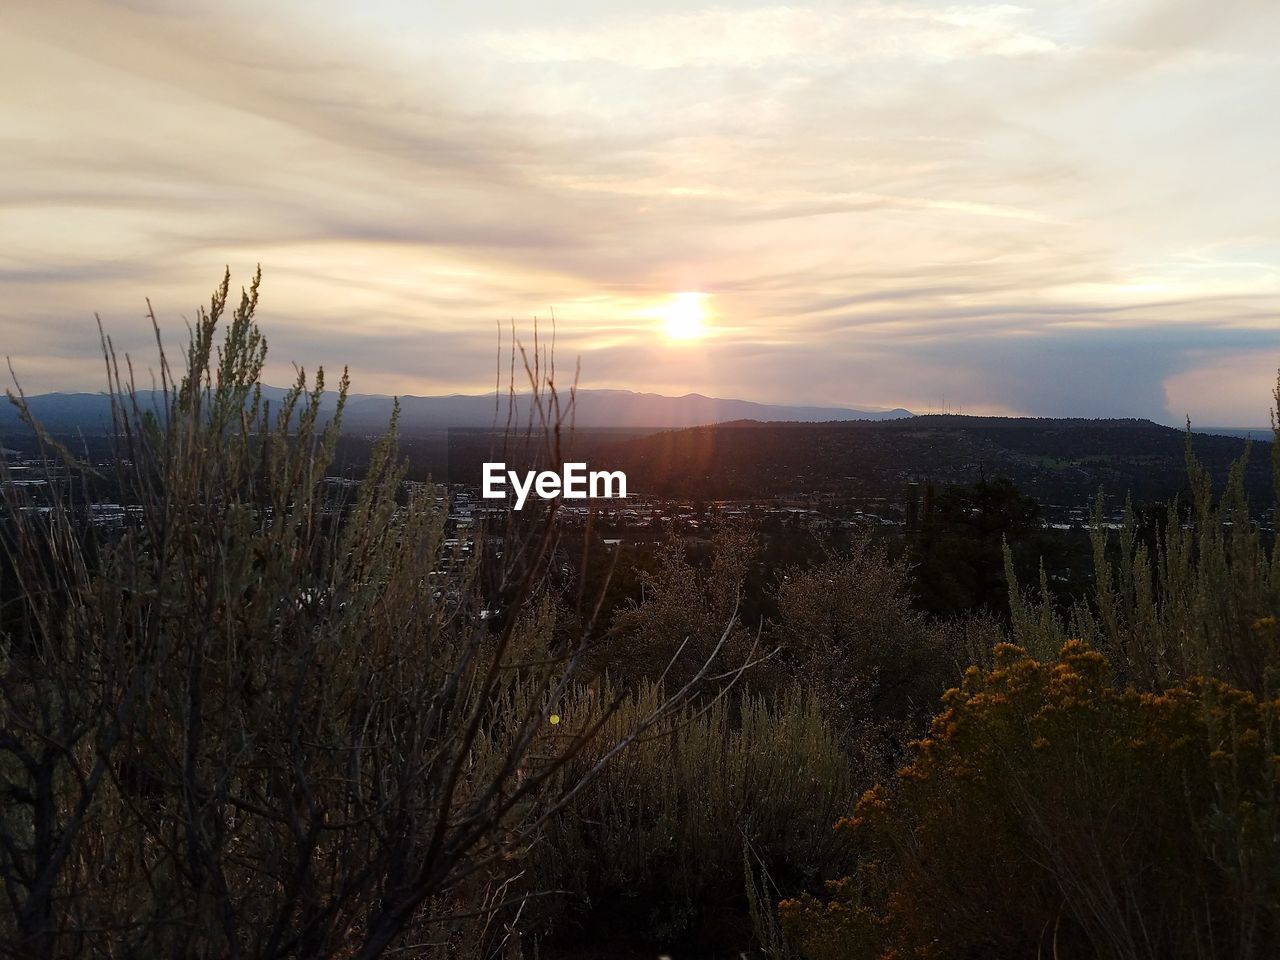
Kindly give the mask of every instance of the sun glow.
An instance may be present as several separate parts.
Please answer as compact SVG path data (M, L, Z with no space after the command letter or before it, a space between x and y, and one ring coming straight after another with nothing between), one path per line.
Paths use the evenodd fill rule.
M707 314L704 303L709 295L699 292L681 292L673 295L661 309L660 313L667 338L674 341L691 341L703 338L707 333L705 325Z

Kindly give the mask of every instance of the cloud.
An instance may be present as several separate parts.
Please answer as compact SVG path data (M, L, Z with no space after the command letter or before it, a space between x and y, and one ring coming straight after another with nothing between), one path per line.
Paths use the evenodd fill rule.
M1206 0L1016 6L939 3L754 4L598 3L587 18L571 0L524 6L213 2L28 3L10 6L0 26L0 81L19 93L0 106L7 176L0 179L0 337L33 388L97 387L95 310L122 346L146 355L145 297L150 295L171 340L228 263L241 281L261 262L272 377L287 377L291 363L353 366L357 390L426 393L490 388L494 323L556 312L561 358L582 355L586 383L792 401L1071 413L1106 410L1176 419L1191 387L1243 350L1274 351L1280 183L1270 168L1280 137L1266 110L1280 67L1258 51L1280 38L1280 24L1255 1L1218 6ZM710 292L717 337L698 348L669 349L656 333L655 305L678 289ZM1240 396L1239 418L1256 420Z
M972 5L937 8L911 3L863 3L842 5L757 7L745 9L726 6L654 16L636 13L618 22L486 33L477 42L482 50L500 58L536 63L595 62L652 70L729 66L776 66L802 62L825 65L840 64L855 60L892 60L906 58L940 62L976 56L1022 57L1055 52L1057 44L1020 27L1025 11L1011 5Z

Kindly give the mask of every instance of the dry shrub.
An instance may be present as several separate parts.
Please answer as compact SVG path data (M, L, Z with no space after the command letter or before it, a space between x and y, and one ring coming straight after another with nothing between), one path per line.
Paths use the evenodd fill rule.
M760 546L753 529L742 523L717 524L707 545L710 558L705 566L693 562L683 541L668 542L660 552L657 572L643 575L643 601L629 604L615 615L607 647L600 652L599 665L618 681L634 682L664 680L673 687L684 686L720 643L726 622L734 624L722 651L721 662L735 668L751 662L754 653L752 632L739 623L740 588ZM714 689L714 683L702 683L701 690Z
M1174 501L1152 534L1144 537L1133 510L1127 508L1121 530L1113 537L1105 525L1100 496L1091 527L1095 571L1093 596L1064 619L1055 612L1043 584L1038 596L1020 588L1007 563L1015 642L1041 657L1052 655L1068 637L1079 637L1107 655L1121 680L1154 691L1198 675L1213 676L1258 694L1277 687L1280 653L1275 644L1260 643L1252 625L1259 620L1280 615L1280 554L1274 538L1280 493L1280 383L1278 379L1273 417L1277 424L1272 453L1276 498L1271 514L1273 537L1264 537L1262 526L1252 514L1245 492L1244 473L1250 449L1233 466L1218 497L1208 473L1195 457L1189 423L1186 454L1190 496L1185 506Z
M765 869L778 887L793 892L850 865L848 839L832 833L829 826L871 780L857 776L815 697L793 687L770 701L748 693L732 703L725 697L703 706L686 704L612 762L549 823L544 842L532 849L528 867L535 888L564 890L546 918L561 940L576 938L637 941L665 945L696 943L714 955L747 946L751 936L743 868L744 843L757 869ZM605 727L601 744L652 711L663 698L661 688L647 683L633 690ZM591 722L610 695L607 683L597 690L581 690L563 706L562 728L571 731ZM576 778L596 755L588 748L566 767L565 777Z
M839 719L847 733L869 724L924 722L952 677L952 667L945 655L945 637L938 625L911 606L908 565L890 558L884 546L865 535L843 553L807 567L789 569L783 576L777 592L778 619L769 636L779 649L770 668L822 695L830 715Z
M553 508L508 518L499 554L480 536L470 557L446 547L446 511L430 486L407 484L396 455L394 422L354 491L328 482L348 384L344 375L334 406L325 406L323 376L303 373L273 412L260 385L267 346L255 321L258 280L233 303L226 278L194 325L182 369L175 376L161 353L158 389L142 392L104 339L114 422L110 463L84 465L37 428L50 469L52 505L43 511L17 486L3 482L4 612L0 628L0 872L7 908L0 912L0 947L23 956L373 957L402 942L431 942L433 911L452 907L461 890L492 890L576 780L563 767L598 734L598 722L548 746L539 739L551 703L562 696L584 651L571 637L551 634L535 603L556 540ZM535 438L557 437L565 416L551 381L531 370ZM120 524L108 529L89 522L102 495L122 504ZM640 725L592 754L601 758L646 724L634 710ZM492 913L492 897L482 892L474 902Z

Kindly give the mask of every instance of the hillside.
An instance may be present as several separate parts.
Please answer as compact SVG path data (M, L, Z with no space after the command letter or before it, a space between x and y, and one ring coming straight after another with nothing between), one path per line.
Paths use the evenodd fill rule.
M612 452L628 472L634 491L676 496L735 497L833 492L873 495L896 492L904 481L931 481L941 484L971 483L983 477L1005 476L1042 502L1078 503L1095 495L1100 486L1111 496L1130 494L1138 501L1165 499L1185 489L1185 432L1143 420L1107 420L921 416L899 421L815 424L764 424L743 422L661 433L634 439ZM1194 450L1218 481L1224 480L1229 464L1243 453L1248 441L1234 437L1194 434ZM1255 443L1245 479L1252 501L1265 509L1271 505L1270 442Z

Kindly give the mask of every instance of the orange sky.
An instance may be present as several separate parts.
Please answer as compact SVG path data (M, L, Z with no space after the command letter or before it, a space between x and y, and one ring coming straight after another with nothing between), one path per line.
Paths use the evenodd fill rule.
M122 346L147 356L143 298L150 295L173 338L228 264L242 281L260 261L265 275L262 308L275 381L290 380L291 363L351 366L356 391L430 394L491 389L496 325L555 314L561 364L582 356L583 384L783 402L1061 415L1134 415L1207 424L1263 425L1280 352L1280 114L1270 102L1280 85L1280 5L1271 0L1133 0L999 4L864 2L790 4L391 2L16 2L1 17L0 337L27 391L100 388L94 312ZM698 336L672 336L673 295L701 292Z

